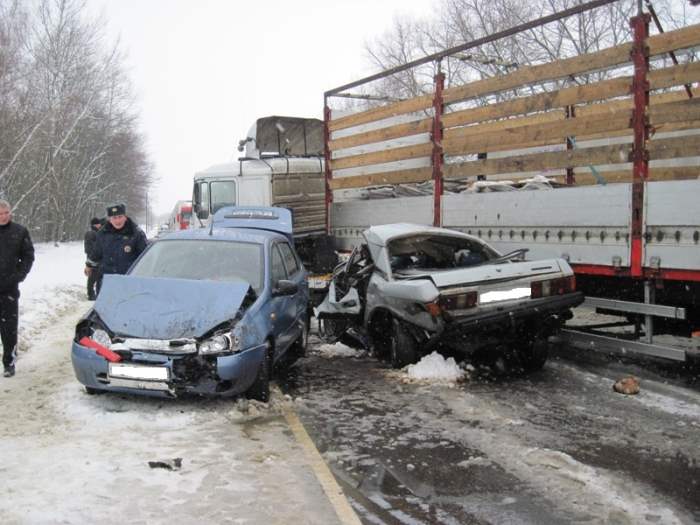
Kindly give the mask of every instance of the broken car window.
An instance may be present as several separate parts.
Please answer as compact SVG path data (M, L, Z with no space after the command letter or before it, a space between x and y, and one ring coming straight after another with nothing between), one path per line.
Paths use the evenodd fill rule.
M469 267L481 264L496 258L498 254L483 244L459 237L443 236L414 236L396 239L389 244L389 254L392 271L399 272L410 270L431 270Z

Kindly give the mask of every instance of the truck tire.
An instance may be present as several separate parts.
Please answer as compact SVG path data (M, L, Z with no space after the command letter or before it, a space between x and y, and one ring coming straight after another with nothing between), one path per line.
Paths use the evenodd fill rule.
M268 341L264 359L261 361L259 369L254 382L246 392L246 398L268 403L270 395L269 381L270 383L271 361L271 347Z
M418 355L417 348L417 343L414 337L406 329L400 321L392 319L392 330L390 350L390 361L393 368L398 369L402 368L406 365L416 363Z
M549 355L549 344L547 338L542 338L540 337L524 344L519 348L519 352L520 361L525 372L533 372L542 369Z

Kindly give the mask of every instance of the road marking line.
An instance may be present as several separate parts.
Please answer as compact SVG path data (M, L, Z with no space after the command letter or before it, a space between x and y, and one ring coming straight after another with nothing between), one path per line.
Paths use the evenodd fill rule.
M293 408L287 406L284 410L284 416L296 439L306 452L309 463L324 491L335 511L341 523L348 525L363 525L319 452ZM283 395L280 391L280 396Z

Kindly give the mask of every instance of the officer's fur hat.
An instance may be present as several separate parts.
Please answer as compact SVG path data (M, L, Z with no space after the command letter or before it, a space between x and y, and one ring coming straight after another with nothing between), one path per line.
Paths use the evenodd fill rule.
M109 206L107 209L107 217L111 217L119 215L125 215L126 213L126 208L124 204L114 204L116 205Z

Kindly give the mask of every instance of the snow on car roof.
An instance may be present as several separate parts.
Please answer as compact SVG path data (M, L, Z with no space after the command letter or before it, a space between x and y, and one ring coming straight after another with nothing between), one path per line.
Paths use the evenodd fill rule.
M380 245L385 245L393 239L406 236L423 234L434 235L446 235L464 238L481 242L478 238L469 235L464 233L449 229L417 224L407 223L395 223L376 226L373 226L363 232L366 241L370 243Z
M267 230L247 228L219 228L215 227L210 233L210 228L202 228L187 230L181 230L165 235L158 241L180 239L191 239L251 242L261 244L270 239L286 239L286 237L280 233Z

